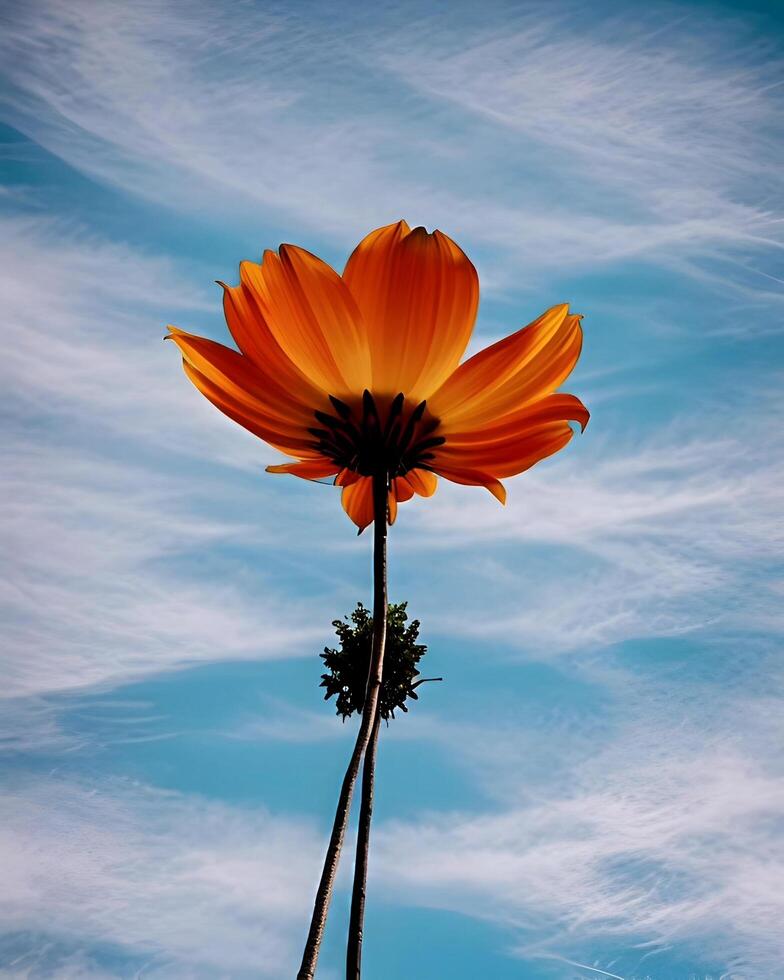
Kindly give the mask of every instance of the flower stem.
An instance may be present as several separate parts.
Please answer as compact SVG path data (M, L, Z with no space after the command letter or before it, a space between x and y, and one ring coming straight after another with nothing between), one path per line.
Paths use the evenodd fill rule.
M355 786L362 757L372 740L382 679L387 620L387 506L388 478L386 472L373 476L374 532L373 575L374 581L372 653L362 719L355 744L341 788L334 821L315 902L309 931L297 980L313 980L330 903Z
M346 980L359 980L361 973L361 962L371 822L373 810L375 771L380 721L380 715L377 710L370 740L365 755L362 774L361 803L358 830L353 887L347 946L346 969Z

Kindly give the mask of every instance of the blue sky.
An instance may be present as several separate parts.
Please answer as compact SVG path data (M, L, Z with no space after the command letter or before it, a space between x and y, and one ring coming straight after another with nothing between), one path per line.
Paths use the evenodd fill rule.
M167 322L226 340L217 279L236 282L238 262L290 240L340 267L367 230L400 218L450 233L476 263L483 292L474 347L510 332L559 301L585 314L585 352L567 387L591 407L592 423L564 452L513 481L505 510L484 491L441 484L436 497L405 504L391 538L390 593L421 620L428 672L446 678L382 734L365 961L370 979L679 980L771 980L784 960L782 707L782 324L784 279L782 15L774 4L418 4L360 5L35 0L1 5L2 120L3 493L2 930L0 968L6 977L285 978L295 974L337 788L354 734L320 698L318 653L332 638L330 621L370 597L370 539L356 537L331 488L263 474L277 454L215 412L184 380L176 351L161 341ZM336 896L318 976L340 977L347 901L345 876Z

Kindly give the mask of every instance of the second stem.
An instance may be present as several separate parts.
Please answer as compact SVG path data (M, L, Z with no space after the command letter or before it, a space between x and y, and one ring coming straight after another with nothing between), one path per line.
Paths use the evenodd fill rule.
M301 965L296 980L313 980L317 963L350 810L352 796L362 757L371 744L374 757L377 732L377 709L382 680L387 624L387 531L388 475L384 472L373 476L374 541L373 564L374 595L373 600L373 630L371 660L361 722L354 749L343 781L314 907Z
M346 975L347 980L360 980L371 822L373 809L375 772L380 722L379 699L383 676L383 655L388 609L386 559L385 548L382 563L377 562L380 550L376 548L374 554L374 612L373 616L374 632L373 642L375 648L377 632L380 626L385 633L380 645L382 656L371 663L366 694L366 704L371 697L371 685L376 684L379 689L374 698L371 734L365 755L362 774L361 799L357 838L350 918L347 944ZM381 522L386 528L387 510L387 490L385 478L383 501L380 497L380 490L374 482L374 514L377 529L382 512ZM384 616L380 625L378 616Z

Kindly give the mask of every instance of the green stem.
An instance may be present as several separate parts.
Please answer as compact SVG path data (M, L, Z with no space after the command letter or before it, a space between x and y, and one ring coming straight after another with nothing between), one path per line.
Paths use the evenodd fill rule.
M305 947L297 980L313 980L315 972L352 800L361 760L372 739L382 679L387 620L387 506L388 478L385 472L373 476L374 535L373 574L374 578L373 629L371 660L361 723L353 751L343 781Z

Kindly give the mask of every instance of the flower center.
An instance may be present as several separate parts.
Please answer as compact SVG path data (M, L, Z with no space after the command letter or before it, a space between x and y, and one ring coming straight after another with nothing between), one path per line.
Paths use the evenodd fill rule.
M373 395L365 389L360 409L355 409L330 394L330 400L335 410L335 415L320 411L313 413L322 427L307 430L317 439L313 447L340 466L367 476L386 472L390 479L404 474L415 467L427 469L434 455L432 450L446 441L444 437L432 435L440 420L426 414L426 402L422 401L407 414L404 394L400 393L392 400L386 413L380 412Z

